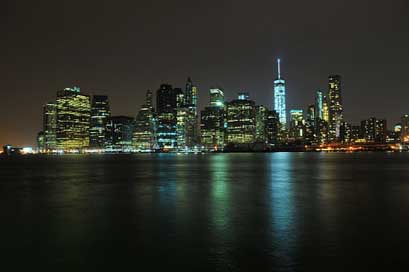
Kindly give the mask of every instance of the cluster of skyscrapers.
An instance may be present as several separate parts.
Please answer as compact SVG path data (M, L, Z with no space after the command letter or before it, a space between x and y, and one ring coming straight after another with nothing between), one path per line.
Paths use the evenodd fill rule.
M153 104L154 96L153 91L147 90L145 101L135 117L123 116L112 116L108 97L104 95L84 95L78 87L68 88L57 92L56 100L45 105L43 109L43 129L37 136L38 147L41 152L103 152L202 151L245 150L252 151L273 150L285 147L300 146L320 146L328 144L372 143L379 144L409 142L409 115L403 115L401 124L396 124L393 131L388 131L386 120L374 118L363 120L360 125L351 125L344 120L342 99L341 76L332 74L328 78L328 91L316 90L313 104L307 107L305 115L303 109L292 109L287 112L286 95L286 81L281 75L280 59L278 62L278 74L273 86L274 109L270 109L251 100L248 93L242 92L233 101L226 101L222 88L211 87L209 91L210 100L208 105L198 114L198 90L189 77L184 88L175 88L169 84L162 84L156 92L156 109Z

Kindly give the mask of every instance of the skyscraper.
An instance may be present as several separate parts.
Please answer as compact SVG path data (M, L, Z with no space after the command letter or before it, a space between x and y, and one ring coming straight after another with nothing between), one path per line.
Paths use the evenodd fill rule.
M349 143L353 140L352 137L352 125L346 122L342 122L340 128L340 142L345 143Z
M282 130L286 129L287 120L286 111L286 94L285 81L282 77L281 79L281 74L280 59L277 60L278 70L278 76L276 80L274 82L274 107L275 111L279 114L279 118L281 125Z
M316 128L317 120L321 120L316 116L317 112L316 107L315 105L309 105L307 109L307 116L305 126L305 137L306 143L310 144L315 142L316 136Z
M407 114L405 114L405 115L401 117L401 141L404 143L409 143L409 115Z
M43 131L40 131L37 135L37 148L38 152L41 152L42 153L46 151L45 144L45 135Z
M107 127L108 135L108 139L107 148L114 150L112 151L128 152L133 149L132 142L133 133L134 127L134 118L127 116L112 116L109 121Z
M168 84L162 84L157 92L157 121L158 119L157 128L157 141L159 148L164 149L173 149L177 148L177 110L183 102L183 94L182 90L178 88L174 88Z
M222 89L220 88L215 88L211 87L209 92L210 96L210 106L213 107L219 107L223 108L224 106L224 94Z
M200 136L201 143L204 148L208 150L223 150L224 147L225 129L224 125L225 121L225 111L224 94L222 90L217 88L210 88L209 92L210 96L210 105L201 111L200 131L201 137Z
M315 103L315 119L323 119L323 92L321 90L317 90L316 92Z
M197 87L194 86L190 77L189 77L187 81L185 91L179 105L177 109L177 143L178 149L190 149L194 147L197 143L198 139L198 127L197 104Z
M96 148L101 149L105 147L107 140L107 126L110 116L110 109L109 104L108 97L104 95L94 95L92 99L91 111L90 126L90 148Z
M273 110L274 111L268 111L267 114L266 125L266 129L267 143L271 145L275 145L278 143L279 133L279 117L277 113Z
M80 88L76 87L71 88L65 88L64 90L57 92L57 98L56 102L57 106L57 119L56 134L57 148L61 150L77 150L85 148L89 146L89 132L91 108L90 97L87 95L80 94Z
M361 121L361 127L362 135L366 142L385 143L386 141L387 131L386 120L384 119L378 119L374 117Z
M329 79L329 118L330 118L329 125L329 130L330 128L329 135L331 141L335 141L339 140L341 123L343 122L343 111L341 91L341 76L337 75L330 75L328 79Z
M56 149L57 145L56 135L57 119L57 106L55 102L50 102L43 106L43 140L44 142L43 151L51 151Z
M322 113L322 118L325 122L329 123L330 119L329 108L327 96L323 96L323 100Z
M232 101L227 104L226 109L226 118L227 126L226 130L227 136L227 144L249 144L255 142L256 126L256 113L255 102L248 99L248 95L243 95L243 93L240 93L238 99Z
M303 110L293 109L294 110L290 110L290 129L289 134L291 138L296 140L300 140L304 139L305 133L305 123L303 114Z
M267 142L267 138L266 127L268 115L268 110L265 106L261 105L257 105L256 108L256 134L255 138L256 142L266 143Z
M149 90L147 90L146 95L146 99L145 104L142 105L135 119L135 125L133 135L133 145L136 150L144 151L145 150L153 150L155 143L155 133L156 123L154 109L152 103L152 92Z

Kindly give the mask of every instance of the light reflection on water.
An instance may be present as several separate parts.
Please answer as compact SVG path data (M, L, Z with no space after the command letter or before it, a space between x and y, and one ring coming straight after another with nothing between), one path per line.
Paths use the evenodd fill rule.
M100 268L117 269L119 263L129 266L148 267L147 271L179 268L185 271L254 271L255 266L261 271L293 271L301 267L316 268L315 264L324 263L334 271L344 271L353 263L365 264L382 258L383 265L408 262L405 252L409 251L409 233L405 219L409 211L409 154L361 153L355 154L293 153L273 153L269 154L213 154L197 155L151 154L135 155L42 157L0 160L0 196L1 242L0 247L4 262L15 265L17 270L27 270L34 264L49 269L62 266L72 271Z
M270 186L271 194L272 219L273 245L273 255L278 261L284 265L290 265L294 262L293 255L297 240L296 233L297 224L296 219L293 186L293 155L289 153L275 153L270 157L271 188Z

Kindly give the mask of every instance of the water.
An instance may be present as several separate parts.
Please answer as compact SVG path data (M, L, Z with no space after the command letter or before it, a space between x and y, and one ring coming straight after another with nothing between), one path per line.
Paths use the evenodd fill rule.
M250 153L246 154L220 154L182 155L172 154L43 156L0 159L0 267L13 267L5 271L20 271L37 268L47 271L95 271L99 269L153 271L361 271L377 268L390 271L393 266L409 267L409 153Z

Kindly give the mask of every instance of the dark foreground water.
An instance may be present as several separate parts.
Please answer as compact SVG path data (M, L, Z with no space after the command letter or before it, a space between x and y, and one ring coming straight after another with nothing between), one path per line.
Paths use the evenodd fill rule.
M96 271L101 269L116 271L329 271L368 271L375 268L392 271L394 267L409 268L409 153L274 153L270 154L216 154L194 155L158 154L86 156L44 156L0 159L0 270L6 271L68 271Z

